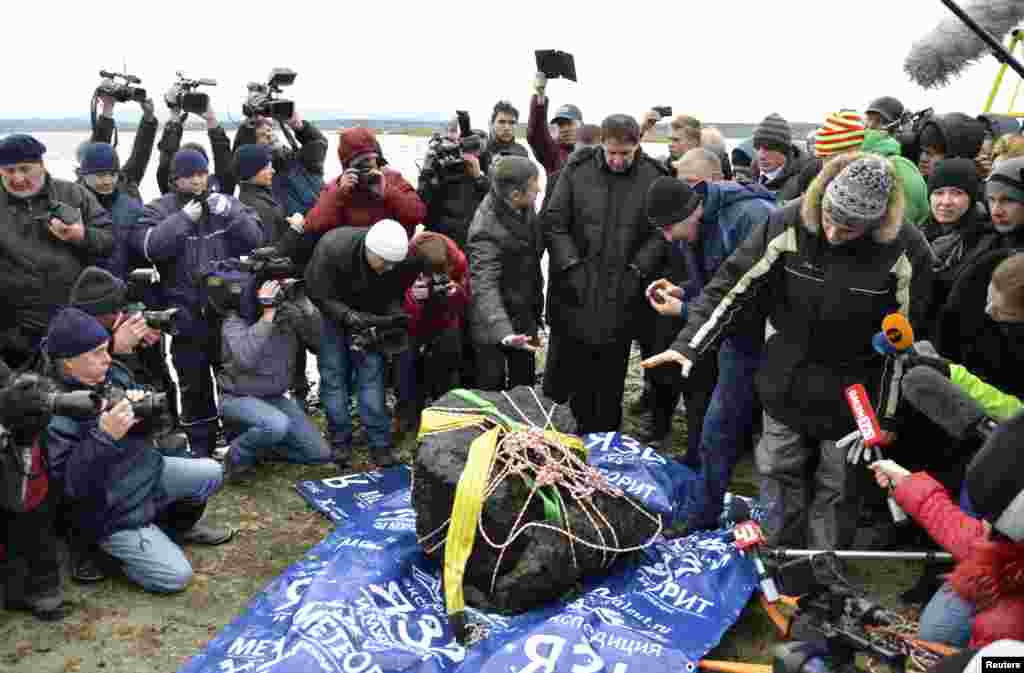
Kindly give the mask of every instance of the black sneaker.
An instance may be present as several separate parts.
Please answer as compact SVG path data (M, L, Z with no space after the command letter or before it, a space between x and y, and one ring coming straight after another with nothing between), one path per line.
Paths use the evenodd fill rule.
M107 576L101 566L94 550L78 551L71 549L70 554L71 576L74 581L81 583L93 583L105 580Z
M236 531L232 528L217 528L201 523L196 523L192 528L177 536L177 541L182 544L196 544L210 546L214 546L226 543L234 537Z

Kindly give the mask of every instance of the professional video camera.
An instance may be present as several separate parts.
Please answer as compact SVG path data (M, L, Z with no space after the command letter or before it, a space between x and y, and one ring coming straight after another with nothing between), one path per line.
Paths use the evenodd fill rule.
M132 101L141 103L147 100L147 93L145 89L136 85L141 83L141 79L133 75L100 70L99 74L103 79L96 90L95 96L110 96L116 101L121 103Z
M470 117L468 111L456 111L460 132L460 141L455 142L444 136L435 133L431 138L428 144L428 164L424 171L432 171L440 180L445 182L460 179L465 173L465 161L462 154L479 154L483 149L483 139L472 131Z
M200 115L204 114L208 108L209 100L208 94L196 90L201 86L216 86L218 82L214 79L206 78L192 79L184 77L183 72L177 71L177 81L165 95L165 102L170 109L179 109L185 112Z
M266 84L251 82L247 85L248 93L247 99L243 106L243 114L247 117L263 116L285 121L291 118L294 113L294 102L279 97L283 87L289 86L294 83L297 73L289 68L273 68Z
M208 303L218 317L236 311L246 319L255 319L259 316L257 292L260 286L267 281L276 280L287 286L287 298L296 296L302 284L288 281L298 281L302 276L304 271L289 258L276 256L276 250L273 246L254 250L250 256L225 260L214 263L199 273L208 298Z
M903 149L903 156L916 162L920 152L920 134L924 126L934 115L934 108L926 108L916 112L907 111L900 118L886 126L885 130L898 141Z

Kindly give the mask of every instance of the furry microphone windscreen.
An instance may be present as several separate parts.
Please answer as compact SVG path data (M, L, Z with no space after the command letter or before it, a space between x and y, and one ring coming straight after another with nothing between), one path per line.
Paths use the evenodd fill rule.
M950 83L951 79L960 75L967 67L981 59L989 50L984 41L955 15L950 15L928 34L914 43L904 65L904 70L913 81L927 89L944 87ZM1024 3L1019 0L974 0L962 9L997 40L1002 41L1006 35L1024 20Z

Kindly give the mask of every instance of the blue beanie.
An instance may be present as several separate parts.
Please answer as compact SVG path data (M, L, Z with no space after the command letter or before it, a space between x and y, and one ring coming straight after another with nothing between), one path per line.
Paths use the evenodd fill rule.
M46 338L46 351L51 358L72 358L95 349L104 342L110 339L110 334L94 317L77 308L69 307L61 310L50 322Z
M89 175L104 172L116 172L119 170L117 157L115 149L109 143L91 143L85 148L79 169L79 175Z
M240 181L250 180L272 162L272 152L269 146L260 144L247 144L239 148L236 154L237 172L237 176Z
M20 163L41 161L47 147L30 135L24 134L12 134L0 140L0 166L9 166Z
M187 178L199 173L208 172L208 160L203 154L196 150L190 149L182 149L175 154L173 164L173 174L175 178Z

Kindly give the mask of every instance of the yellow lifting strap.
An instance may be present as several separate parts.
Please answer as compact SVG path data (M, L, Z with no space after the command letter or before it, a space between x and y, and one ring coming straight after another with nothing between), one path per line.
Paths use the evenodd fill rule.
M465 631L463 581L466 564L473 548L478 520L483 508L485 490L488 484L489 474L502 430L501 426L495 426L474 440L471 445L467 463L456 488L454 506L446 540L444 567L444 580L445 600L450 621L458 637Z

